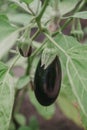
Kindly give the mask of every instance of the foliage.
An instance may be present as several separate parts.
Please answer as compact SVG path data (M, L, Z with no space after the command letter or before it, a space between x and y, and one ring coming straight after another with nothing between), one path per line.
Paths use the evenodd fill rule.
M12 128L16 130L13 120L14 118L20 126L19 130L27 130L37 128L39 127L36 119L32 118L32 120L29 126L25 126L26 124L25 117L19 114L20 107L24 97L28 93L31 103L35 106L37 110L44 118L48 119L52 117L55 111L55 103L46 110L40 105L39 105L34 96L32 91L28 86L33 86L34 76L38 61L41 57L42 64L47 68L51 63L57 54L61 62L62 70L62 82L60 94L58 99L56 103L58 103L65 114L76 122L80 125L83 125L86 130L87 128L87 87L87 46L87 41L84 42L84 38L85 34L83 28L81 24L81 19L87 20L87 11L86 7L87 1L85 0L72 0L74 1L66 0L44 0L43 5L40 0L4 0L0 2L0 130L8 130ZM18 48L18 41L32 41L31 44L33 51L31 55L27 58L23 58L20 54ZM14 73L13 69L18 66L22 67L25 71L24 75L17 77ZM40 33L44 33L45 39L41 42L36 42L35 39ZM71 23L70 33L65 36L64 31L68 26ZM22 92L19 100L17 101L19 105L15 104L16 95L20 94L21 90ZM34 28L38 29L31 37L31 35ZM63 108L68 108L70 112L66 112L68 111ZM35 128L31 123L34 122ZM73 115L71 111L73 111ZM12 122L11 120L12 117Z

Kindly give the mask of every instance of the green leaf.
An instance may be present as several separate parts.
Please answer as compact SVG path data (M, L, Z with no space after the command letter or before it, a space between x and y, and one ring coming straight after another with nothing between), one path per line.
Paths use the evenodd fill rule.
M14 23L19 24L17 25L22 25L26 26L28 23L29 25L29 23L32 18L32 16L28 14L24 13L19 13L15 14L8 14L8 17L11 22Z
M62 15L63 15L70 12L74 9L75 9L76 5L78 4L79 0L72 0L74 1L66 0L62 0L59 5L60 13Z
M87 19L87 11L81 11L83 12L78 12L76 13L72 16L71 17L84 19Z
M0 71L0 129L3 130L7 130L8 129L11 117L13 104L14 100L14 84L12 76L10 75L6 69L7 69L5 65L3 63L0 62L0 67L1 65L2 69ZM2 64L3 64L3 68L2 65Z
M0 14L0 20L8 21L8 17L6 15L2 14Z
M15 123L11 121L9 126L9 130L16 130L16 128Z
M39 126L37 118L34 116L32 116L29 120L29 127L33 130L38 130L39 128Z
M70 36L61 35L59 34L55 39L55 41L54 41L50 38L49 38L54 44L57 47L58 51L58 52L60 56L61 61L63 62L60 62L65 64L65 67L66 71L72 90L72 91L77 100L80 107L84 115L87 119L87 99L86 101L87 95L87 45L83 45L76 41L77 40Z
M4 40L5 37L10 36L8 35L17 30L17 27L11 25L6 17L5 18L5 15L3 19L1 14L0 17L0 43L3 39Z
M3 70L7 70L8 69L6 65L2 62L0 60L0 72Z
M86 100L87 94L87 86L86 88L87 84L87 77L86 79L87 75L87 64L86 66L87 62L87 57L86 59L87 53L87 49L86 51L87 46L86 45L84 46L85 45L81 45L77 47L76 48L80 48L76 50L75 48L75 52L74 53L74 49L73 47L72 51L69 52L70 56L70 60L68 57L67 61L66 66L68 77L72 87L73 92L77 99L80 106L82 110L86 117L87 115L87 104Z
M64 64L64 67L66 63L67 57L66 56L68 51L70 50L71 48L73 48L73 46L76 46L80 44L79 42L74 38L72 36L62 35L62 34L59 34L58 36L56 36L55 40L57 44L64 50L64 52L60 50L58 46L56 47L58 52L58 55L63 65ZM64 53L64 52L66 52ZM66 70L66 69L65 69Z
M79 2L79 0L75 0L71 1L67 0L60 0L62 1L57 1L59 5L58 4L59 10L59 12L61 16L62 16L73 11L75 9ZM42 22L43 24L47 24L47 22L51 21L51 19L55 16L55 12L56 14L57 12L56 13L54 8L56 7L56 1L50 0L49 4L50 2L50 5L48 5L44 13L42 18Z
M16 41L18 37L18 33L16 32L12 32L14 33L9 34L9 36L5 37L4 40L3 39L0 43L0 60L5 54L6 56L7 51L8 53L11 48L12 48Z
M22 2L22 3L18 0L11 0L9 1L16 3L14 4L18 4L16 5L22 8L22 9L29 13L31 12L28 10L28 8L26 4Z
M2 81L3 77L4 77L6 72L8 69L8 68L4 63L0 61L0 81Z
M51 106L46 108L46 107L41 106L36 99L33 91L29 90L29 98L32 104L33 104L40 115L47 119L49 119L54 115L55 111L55 105L51 105Z
M28 67L27 66L27 62L26 64L27 59L21 56L17 61L15 64L15 66L20 66L24 68ZM7 63L7 64L9 67L11 63L15 61L13 60L15 60L17 56L16 55L10 59L9 60Z
M61 89L58 99L58 103L61 109L67 117L75 122L79 125L81 125L81 119L79 118L80 116L80 114L78 110L80 109L78 108L76 108L75 105L77 105L77 107L79 107L76 99L72 91L71 85L70 85L68 77L66 73L64 74L63 72L63 76L62 79L63 77L62 81L63 80L61 85Z
M37 9L38 10L37 14L41 9L41 3L40 1L38 6L38 0L33 0L30 4L29 6L34 13L36 13ZM15 3L24 10L30 14L32 14L30 10L28 8L26 4L27 3L21 2L18 0L10 0L10 1Z
M16 87L17 85L17 89L21 89L26 86L29 82L30 81L29 76L22 76L22 78L21 76L17 82Z
M32 129L26 126L22 126L17 130L30 130Z
M18 36L18 32L16 32L17 28L17 27L14 26L9 23L8 19L4 17L3 19L1 15L0 19L1 17L0 24L0 59L5 55L14 44Z
M81 121L80 122L79 115L80 115L76 108L74 107L74 103L76 103L76 102L69 99L68 96L64 95L64 93L61 93L58 98L58 103L61 109L67 117L75 122L79 125L80 125ZM70 92L69 90L67 94L70 94ZM70 87L70 86L69 85L69 87ZM72 113L72 114L71 115L71 113Z
M47 22L49 22L54 15L55 11L53 9L50 5L48 5L42 17L41 23L42 21L43 24L47 24Z
M81 121L85 130L87 129L87 117L82 113L84 112L80 111Z
M72 48L72 47L77 45L80 44L76 39L71 36L70 36L59 34L60 35L56 36L55 40L57 44L59 44L66 52L66 54L68 50ZM60 51L61 53L63 52L61 51Z
M19 125L24 126L26 123L26 119L23 115L19 113L15 113L15 116L14 114L15 119Z
M33 3L31 2L34 0L20 0L21 2L25 2L27 4Z

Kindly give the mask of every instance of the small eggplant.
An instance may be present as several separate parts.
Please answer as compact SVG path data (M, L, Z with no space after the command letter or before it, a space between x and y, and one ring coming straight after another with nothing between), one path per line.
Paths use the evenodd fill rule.
M40 104L44 106L48 106L52 104L56 99L59 93L61 85L61 78L62 76L61 71L61 67L59 58L56 56L52 63L45 69L44 70L44 66L45 65L41 66L41 58L37 66L36 73L35 71L34 84L34 91L36 98Z
M28 44L30 43L27 42L19 42L18 47L20 54L24 57L29 57L31 55L32 51L32 46Z

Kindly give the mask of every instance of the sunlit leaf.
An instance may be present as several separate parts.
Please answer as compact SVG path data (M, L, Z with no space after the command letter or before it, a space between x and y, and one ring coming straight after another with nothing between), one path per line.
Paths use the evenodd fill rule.
M20 2L20 0L11 0L9 1L13 2L23 9L27 12L30 13L30 11L29 11L27 6L24 2Z
M0 43L3 39L4 41L4 37L5 39L8 35L9 37L9 33L10 34L18 29L17 28L17 27L14 26L10 24L8 20L6 20L8 19L4 17L3 19L1 14L0 16L1 17L0 22Z
M2 81L3 77L4 77L6 72L8 69L6 65L4 63L0 61L0 81Z
M73 0L72 2L69 0L62 0L59 5L60 13L62 15L63 15L73 10L76 6L79 1L80 0Z
M16 41L18 37L18 33L16 32L14 32L9 35L10 36L5 37L5 39L0 42L0 60L5 54L6 56L6 54L11 48L15 43L15 41Z
M37 9L38 10L37 14L40 10L41 8L41 2L38 3L38 0L33 0L33 2L31 2L29 6L34 13L36 13ZM21 0L10 0L10 1L15 3L24 10L30 14L32 14L32 13L29 9L26 3L22 2L19 1ZM38 6L38 4L39 4L39 5Z
M8 18L4 16L4 18L1 14L0 16L0 20L1 18L0 23L0 59L5 55L14 44L18 36L18 32L15 31L18 29L16 26L10 24Z
M29 23L32 18L32 16L28 14L24 13L18 13L16 14L11 14L13 15L9 14L8 13L8 17L11 22L19 25L25 25L29 24Z
M6 70L6 67L4 64L3 65L5 68L4 70L3 67L0 71L0 79L1 77L0 82L0 129L3 130L7 130L8 129L11 118L12 110L14 99L14 84L12 76L8 73L8 70ZM2 63L0 63L0 68L2 66Z
M81 11L83 12L78 12L76 13L72 16L71 17L84 19L87 19L87 11Z
M66 67L69 80L71 84L73 92L75 95L82 110L86 117L87 115L87 104L86 100L87 94L87 77L86 79L87 75L87 64L86 66L87 62L87 57L86 59L87 55L87 51L86 50L87 46L81 45L79 49L78 48L76 52L76 49L74 54L74 47L71 52L70 58L67 59ZM81 47L81 51L79 51L80 49ZM83 51L81 54L82 49Z
M15 113L14 118L15 116L15 119L19 125L24 126L26 123L26 119L24 115L23 117L23 115L19 113Z
M57 41L59 46L60 44L60 46L63 50L64 51L60 51L60 49L58 49L61 55L60 56L60 57L63 62L64 59L64 63L66 64L66 70L67 74L72 90L72 91L75 96L82 111L87 118L87 100L86 102L87 94L87 45L82 45L78 42L72 37L67 36L63 35L59 35L56 39L56 43ZM64 57L65 55L66 59Z
M17 85L17 89L21 89L26 86L29 82L30 78L29 80L29 76L22 76L22 78L21 76L17 82L16 87Z
M58 103L60 107L66 116L70 119L72 119L74 122L76 122L77 124L80 125L81 122L81 120L79 119L79 116L80 115L76 108L74 107L74 105L76 102L75 101L72 101L68 97L67 95L65 95L63 93L60 94L58 98ZM67 92L67 94L70 94L70 91ZM64 88L67 89L68 87ZM70 86L69 86L70 87ZM71 114L72 113L72 114Z

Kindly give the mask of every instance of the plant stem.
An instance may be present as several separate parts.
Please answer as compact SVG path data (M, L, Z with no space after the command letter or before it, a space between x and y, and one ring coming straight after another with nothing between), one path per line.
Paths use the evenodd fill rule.
M40 52L40 51L44 46L47 40L47 38L39 48L35 50L31 56L31 58L32 58Z
M39 29L38 29L34 35L33 35L31 39L33 40L38 36L40 32Z
M12 63L8 70L8 72L12 69L15 64L20 57L20 54L18 54L14 61Z
M35 14L33 10L32 10L28 4L27 5L27 6L29 10L32 14L34 17L35 15Z
M40 30L42 30L41 23L41 19L46 9L46 7L47 7L50 0L45 0L43 5L42 8L42 9L36 18L36 21L38 26Z
M29 75L30 73L31 66L32 64L32 60L31 59L33 58L29 57L27 61L28 65L27 64L26 75ZM38 29L36 33L31 37L31 40L33 40L37 37L40 32L39 29Z
M85 3L85 0L83 0L81 3L81 0L80 0L76 6L77 9L75 10L74 14L79 11L81 10ZM71 16L64 24L61 28L61 31L65 29L67 26L68 24L69 26L69 24L73 19ZM54 32L52 36L54 36L58 34L59 33L59 29L58 31ZM78 8L78 6L79 6L79 7Z
M47 7L50 0L45 0L43 5L42 9L38 15L36 19L38 20L36 21L40 21L46 9L46 7Z
M33 52L33 53L28 59L28 65L26 71L26 75L29 75L30 73L30 71L32 64L33 61L35 56L42 50L47 40L45 40L41 46Z
M64 53L67 58L68 56L65 50L59 46L60 45L56 43L51 36L46 33L44 33L47 38L59 49Z
M28 25L22 27L17 30L18 33L28 28L30 28L34 25L35 21L35 18L32 18L29 23Z
M80 11L85 4L86 1L84 0L80 0L81 4L79 6L76 10L75 12L76 12Z

